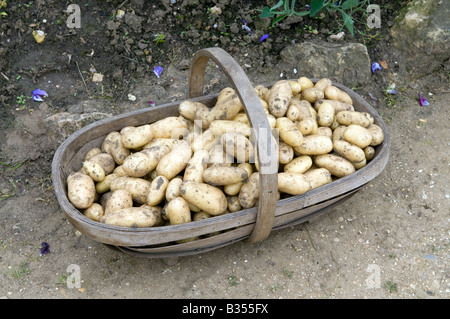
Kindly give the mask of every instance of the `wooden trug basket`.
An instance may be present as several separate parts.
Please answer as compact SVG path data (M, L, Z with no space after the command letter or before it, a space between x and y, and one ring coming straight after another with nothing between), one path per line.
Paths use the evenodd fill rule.
M80 170L85 154L94 147L100 147L106 135L113 131L117 131L126 126L137 126L151 123L169 116L178 116L179 103L175 102L138 110L104 119L88 125L74 133L61 144L55 153L52 165L52 177L56 197L66 217L75 228L88 237L109 247L131 255L150 258L168 258L192 255L216 249L244 240L255 242L263 240L274 230L302 223L332 209L351 197L362 187L382 172L388 162L390 143L390 136L386 125L376 111L360 96L348 88L338 83L332 83L351 96L355 110L370 113L384 132L385 136L383 143L376 147L376 155L366 166L349 175L301 195L288 197L277 201L277 173L269 169L265 171L260 164L260 194L258 206L252 208L211 218L179 225L144 228L133 228L108 225L94 221L86 217L69 202L67 195L67 177L71 172ZM207 64L211 59L220 67L240 97L252 127L263 130L253 129L260 163L266 163L276 160L268 122L260 101L251 83L240 66L230 55L220 48L209 48L198 51L193 58L190 71L188 98L194 101L199 101L210 107L214 105L218 94L203 96L204 78ZM176 241L189 238L194 236L202 236L198 240L182 243Z

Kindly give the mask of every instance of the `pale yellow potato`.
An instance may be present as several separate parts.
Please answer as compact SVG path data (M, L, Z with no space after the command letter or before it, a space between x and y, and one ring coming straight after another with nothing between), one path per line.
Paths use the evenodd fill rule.
M93 148L87 152L84 158L84 161L86 161L93 157L94 156L102 152L102 150L100 148L96 147L94 148Z
M372 137L372 141L370 144L370 146L376 146L381 144L384 140L384 133L381 127L376 124L370 124L367 128L370 133Z
M92 205L83 211L83 215L87 217L92 220L99 222L104 213L103 207L99 204L97 203L93 203Z
M215 129L215 132L220 132L217 134L224 134L228 132L232 132L244 135L244 136L249 137L251 133L251 127L246 123L244 123L232 120L215 120L210 123L209 129Z
M166 191L165 196L167 201L170 201L175 198L181 196L180 193L180 187L183 181L184 180L180 177L174 177L169 183L166 189Z
M254 157L255 153L254 148L252 144L247 137L241 134L233 133L226 133L221 136L221 143L226 153L236 158L239 163L247 162L251 161Z
M118 210L126 208L133 207L133 200L132 195L127 191L122 189L118 189L116 190L111 192L111 194L106 202L106 207L105 205L104 213L107 214L112 212Z
M203 129L208 128L211 122L215 120L231 120L243 109L243 105L240 99L233 89L227 88L222 90L215 105L205 117L199 118L203 121L206 121L206 123L201 123ZM198 111L196 114L196 120L197 118Z
M200 183L192 181L184 181L180 187L180 192L182 197L189 203L195 206L201 210L215 216L225 213L227 207L227 203L226 196L220 188L204 183Z
M268 100L268 95L269 89L266 87L262 85L257 85L256 87L255 85L255 90L258 96L262 99L267 102Z
M68 198L71 203L75 207L79 209L85 209L92 205L95 199L96 192L95 191L95 184L92 178L84 173L78 172L74 172L69 175L67 179L68 194Z
M135 177L142 177L153 171L157 166L160 160L171 151L168 145L160 145L146 148L139 152L134 153L128 156L124 161L122 165L124 171L128 176Z
M144 145L143 149L152 148L150 147L165 145L169 147L169 150L171 150L174 146L180 142L180 140L179 139L167 138L153 138L150 142L145 145Z
M335 109L333 105L329 103L325 102L321 104L320 105L317 111L317 121L319 126L323 126L327 127L331 126L334 120L335 116Z
M175 139L177 140L187 135L189 132L187 121L181 116L170 116L163 119L161 119L151 124L150 125L153 136L153 138L164 138Z
M346 159L340 156L333 154L325 154L321 155L315 156L314 160L314 164L321 168L325 168L333 175L339 178L344 177L356 171L352 163Z
M209 151L209 155L208 164L210 166L231 166L234 161L234 157L231 155L226 153L222 144L218 144Z
M204 150L208 151L220 142L220 137L223 133L217 128L212 128L210 127L207 129L202 133L194 137L194 138L191 144L192 151L195 152L199 150Z
M332 182L332 177L330 172L325 168L315 168L309 170L304 173L304 175L307 179L311 185L311 189L314 189Z
M147 196L146 203L150 206L156 206L162 202L165 198L166 190L169 183L169 180L164 176L157 176L156 178L152 180Z
M320 126L322 127L318 127L316 134L319 135L321 135L329 137L331 140L333 132L331 128L327 126Z
M233 166L217 166L213 167L206 168L203 172L203 182L216 186L221 186L233 184L241 182L245 182L248 178L248 172L244 168Z
M228 210L228 211L233 212L234 212L238 211L242 209L242 207L239 201L239 197L237 196L227 196Z
M314 88L315 88L323 92L329 87L332 86L332 81L330 79L326 78L321 78L315 83Z
M292 93L293 97L294 96L300 93L302 89L302 88L299 82L297 81L292 80L288 80L289 83L291 87Z
M213 216L205 212L201 211L199 212L195 212L192 216L192 221L198 221L206 219L213 217Z
M146 180L141 178L131 177L123 176L125 177L119 177L113 180L110 185L110 190L113 191L120 189L126 190L131 194L134 201L139 204L146 204L147 194L150 188L150 182Z
M238 196L239 202L244 209L247 209L253 207L258 203L259 197L259 171L251 174L247 182L244 183L241 188Z
M303 155L295 158L284 166L283 171L289 173L293 173L302 174L305 172L312 166L313 162L310 156L306 155Z
M130 150L124 146L120 132L110 132L106 137L102 143L101 150L111 155L116 163L121 166L126 157L130 155Z
M366 166L367 162L368 161L364 158L361 162L353 163L352 164L356 170L358 170L365 166Z
M329 137L315 134L316 135L308 135L304 137L301 145L294 147L294 151L295 151L303 155L319 155L329 153L333 148L333 142Z
M246 113L239 113L231 120L234 121L242 123L249 125L249 121L247 116Z
M368 125L373 124L374 124L374 120L375 120L373 116L368 112L361 112L368 120L370 124Z
M353 105L353 102L349 94L343 91L335 86L332 85L324 89L325 98L332 100L337 100L350 105Z
M191 213L187 202L184 198L180 197L176 197L168 203L165 208L166 214L169 220L171 225L177 225L187 223L192 221L191 217Z
M191 158L185 168L183 180L190 180L198 182L203 182L203 173L208 166L209 158L209 151L207 150L201 149L196 151Z
M169 153L162 157L157 165L156 170L158 175L162 175L170 180L181 172L186 166L192 155L192 151L190 146L187 142L183 141L173 147L173 148Z
M289 106L290 101L293 97L291 85L290 85L288 80L280 80L273 85L269 90L268 102L269 104L269 111L273 116L277 118L281 117L285 115Z
M96 182L100 182L104 180L105 178L105 172L100 164L99 164L90 160L83 162L83 171L88 175Z
M318 124L316 120L317 119L310 117L312 118L306 118L299 121L298 122L296 126L299 129L303 136L304 136L316 133L318 129Z
M347 127L346 125L340 125L334 129L333 132L332 139L333 141L340 140L345 140L344 135L344 133Z
M132 149L137 149L144 146L146 144L153 138L153 133L150 124L138 126L137 127L129 126L122 128L120 132L122 140L123 145L127 148Z
M354 111L342 111L336 114L336 120L339 124L348 126L352 124L356 124L362 126L366 128L371 124L371 121L369 117L362 112Z
M370 131L364 127L361 126L356 124L350 124L346 129L343 134L345 140L353 144L354 144L362 149L366 147L367 146L371 145L372 141L372 135Z
M310 183L304 174L292 173L282 172L278 174L278 191L292 195L300 195L306 192L311 189Z
M208 109L208 107L202 103L197 101L185 100L180 103L178 109L180 115L192 122L195 120L195 116L196 112L200 109Z
M302 90L309 88L313 88L314 87L314 83L307 77L300 77L298 80L298 81L301 86Z
M290 103L285 116L289 119L294 122L298 120L300 116L300 111L297 105L296 105L299 101L293 98ZM297 101L298 102L293 102L293 101Z
M341 141L333 141L333 150L340 155L348 160L353 163L357 163L360 162L365 159L365 155L363 150L359 147L355 145L344 140L339 140Z
M283 141L287 144L293 147L298 146L300 146L303 141L303 135L302 133L292 121L286 117L279 117L278 119L277 117L276 128L278 129L279 135L282 141Z
M294 157L294 151L292 146L282 141L280 141L278 147L279 154L278 159L279 163L282 164L286 164L290 162L291 162Z
M92 162L99 164L101 166L105 173L105 175L112 173L116 166L113 156L105 152L101 152L93 156L87 161Z
M315 118L315 111L312 106L310 102L303 100L291 99L290 106L296 107L298 110L298 116L295 120L301 121L302 120L308 118Z
M100 222L107 224L116 226L129 227L150 227L154 226L160 221L161 217L161 207L152 207L147 205L143 205L139 207L131 207L118 210L112 212L104 215L101 219Z
M342 111L355 111L353 105L342 102L337 100L323 99L314 103L314 108L317 110L322 103L329 103L333 105L335 109L335 112L336 114Z
M273 115L269 114L266 114L267 119L270 127L271 129L275 128L276 124L276 119Z
M120 175L116 173L112 173L110 174L105 176L104 180L96 183L95 187L98 194L102 194L108 192L110 189L110 185L112 181L113 180L118 177L120 177Z
M237 183L225 185L223 189L225 193L226 194L232 196L237 195L239 192L244 182L237 182ZM247 176L250 176L253 172L253 168L251 164L249 163L241 163L236 166L243 169L247 171Z
M313 103L324 98L324 94L322 90L319 89L314 87L315 88L308 88L304 90L302 90L302 99L307 101L311 103Z
M113 173L118 175L122 177L123 176L127 176L127 173L123 170L123 166L121 165L117 166L114 170Z
M365 156L366 160L369 161L375 156L375 151L374 147L370 146L368 146L363 149Z

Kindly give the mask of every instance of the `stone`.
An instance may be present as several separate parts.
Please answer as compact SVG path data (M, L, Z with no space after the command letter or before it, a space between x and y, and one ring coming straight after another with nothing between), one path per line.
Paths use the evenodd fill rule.
M298 76L304 76L317 79L324 78L329 78L334 81L349 87L368 84L371 76L371 71L370 60L366 46L359 43L335 43L323 42L319 43L303 42L305 43L293 44L286 47L280 52L281 60L294 67L298 70Z
M408 80L415 80L435 72L449 64L450 52L450 1L440 0L418 0L410 2L405 8L404 7L396 18L395 23L391 28L392 41L394 48L398 50L405 58L405 68Z

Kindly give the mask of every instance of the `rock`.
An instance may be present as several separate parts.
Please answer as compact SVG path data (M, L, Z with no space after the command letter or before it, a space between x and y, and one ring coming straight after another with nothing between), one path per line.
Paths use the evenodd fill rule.
M450 1L434 0L417 0L409 3L405 8L400 11L395 24L391 27L392 42L395 48L400 51L406 60L405 68L407 73L408 80L415 80L437 71L448 63L450 56Z
M137 15L133 13L126 13L125 16L125 22L134 32L139 33L140 33L142 28L142 24L144 20L144 18Z
M304 43L289 45L280 52L281 60L294 67L298 70L298 75L313 78L322 78L326 77L349 87L367 84L371 75L370 59L366 47L359 43L347 43L341 44L324 42L319 44L308 42Z

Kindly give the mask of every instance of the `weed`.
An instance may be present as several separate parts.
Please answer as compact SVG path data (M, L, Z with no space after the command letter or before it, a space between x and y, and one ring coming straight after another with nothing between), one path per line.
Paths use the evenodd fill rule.
M237 278L235 277L237 276L232 275L228 277L228 282L230 286L237 286L239 283Z
M15 269L12 274L13 277L17 279L21 279L24 276L30 273L31 271L29 268L28 263L26 262L22 262L19 266L19 268Z
M289 278L291 278L293 273L291 272L293 271L289 271L285 268L283 268L283 274Z
M391 281L386 281L384 284L384 288L388 289L390 293L395 292L397 292L398 289L397 284Z
M159 44L164 43L165 39L165 35L161 33L157 34L156 33L154 40L152 40L156 43L154 44Z

